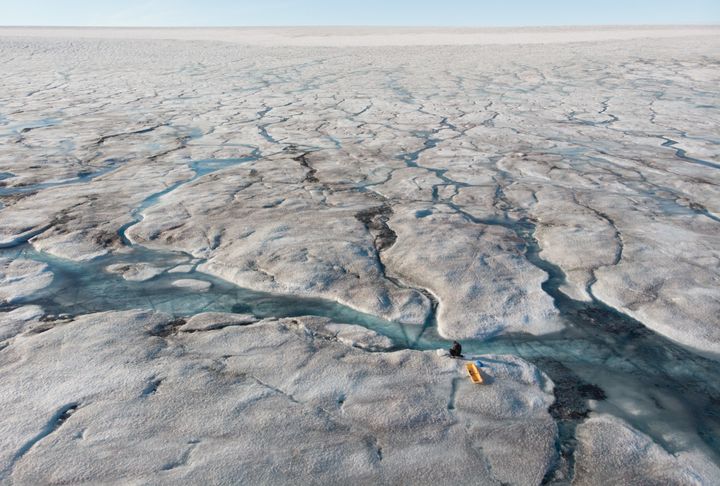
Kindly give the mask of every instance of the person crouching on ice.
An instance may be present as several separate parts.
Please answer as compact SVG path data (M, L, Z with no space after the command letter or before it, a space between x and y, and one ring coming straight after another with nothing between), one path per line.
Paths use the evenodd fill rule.
M452 346L449 351L450 356L454 358L462 357L462 347L460 343L456 341L454 341Z

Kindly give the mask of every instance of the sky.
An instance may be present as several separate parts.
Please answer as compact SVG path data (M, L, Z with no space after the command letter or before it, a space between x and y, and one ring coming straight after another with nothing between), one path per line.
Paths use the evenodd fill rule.
M0 25L141 26L260 26L319 25L418 26L494 26L648 24L720 24L720 0L468 0L154 0L0 0Z

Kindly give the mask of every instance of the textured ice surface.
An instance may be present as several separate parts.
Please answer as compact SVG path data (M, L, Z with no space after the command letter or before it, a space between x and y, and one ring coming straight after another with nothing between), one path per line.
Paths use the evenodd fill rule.
M201 292L209 290L213 283L207 281L195 279L179 279L172 282L172 286L178 287L185 288Z
M144 281L149 280L164 272L165 268L146 263L129 264L123 263L110 264L105 269L107 272L119 274L126 280L133 281Z
M676 485L701 485L714 483L720 476L720 468L701 457L695 457L691 454L681 453L675 456L664 450L645 435L633 429L618 419L609 416L601 415L589 419L578 427L578 449L576 455L575 480L573 484L584 485L611 484L653 484Z
M2 44L6 75L2 125L3 188L0 233L6 245L31 237L33 246L54 255L81 260L121 249L125 239L152 247L185 251L205 260L200 268L248 288L329 298L386 318L422 324L430 312L432 295L439 301L438 325L446 337L483 337L506 331L546 332L557 328L551 304L538 287L544 276L522 261L522 244L515 252L512 223L523 218L535 221L543 257L560 266L568 278L563 290L576 299L598 298L676 340L708 352L718 352L718 225L717 70L710 55L719 38L705 30L649 30L656 39L539 46L391 47L327 49L271 48L200 42L182 44L131 40L64 40L7 38ZM403 218L424 212L415 224Z
M433 484L449 481L526 484L538 484L554 456L555 424L546 410L552 401L552 383L531 365L513 357L494 357L484 373L494 386L480 389L465 379L463 363L424 352L367 353L331 337L338 330L311 319L283 320L190 330L165 315L139 312L89 314L70 322L62 322L44 333L19 336L0 356L4 374L0 396L4 413L0 443L0 481L12 477L15 484L68 483L136 482L157 484L257 482L279 484L356 482Z
M6 398L2 476L20 483L113 481L123 474L137 482L264 481L354 480L372 482L463 480L526 484L570 480L587 483L589 477L718 482L717 367L645 330L640 324L713 357L720 353L720 193L719 28L703 28L494 31L444 30L46 30L0 29L3 88L0 98L0 248L4 249L2 299L0 354ZM531 366L515 357L489 358L487 397L471 402L457 363L431 353L388 349L447 346L445 339L466 339L465 351L500 350L533 359L556 380L555 389ZM99 310L153 308L191 317L185 323L157 314L128 313L82 316ZM303 314L328 317L290 321L251 321ZM590 409L624 418L592 419L582 423Z
M204 312L193 316L186 320L185 324L181 325L178 329L182 332L191 332L206 331L218 329L225 327L246 325L254 323L259 320L251 315L236 314L216 312Z
M8 259L0 258L0 303L13 303L27 297L32 295L39 290L49 286L53 279L53 273L48 270L47 265L32 260L22 259Z
M315 51L298 47L264 52L263 48L196 42L180 55L180 44L126 40L77 40L90 55L79 60L70 40L8 39L2 45L8 56L3 145L6 193L0 230L6 243L31 236L34 247L56 255L82 260L122 247L117 228L137 218L126 233L132 241L156 247L181 249L208 261L201 268L249 288L326 297L387 318L422 324L430 311L427 296L412 288L418 286L439 298L439 327L447 337L483 337L507 330L552 331L551 306L538 287L543 277L519 258L509 265L512 232L497 246L479 218L536 219L543 254L568 274L567 294L580 299L599 298L673 338L706 351L717 351L717 261L712 249L717 247L717 138L712 130L717 72L705 56L718 39L701 28L694 34L649 29L649 36L687 34L679 39L565 45L560 53L551 46L485 48L409 47ZM446 249L459 267L479 265L461 278L443 254L423 243L430 226L446 233ZM392 224L422 201L437 214L403 226L397 243ZM218 165L219 171L179 186L207 168L194 160L243 160L253 153L255 162ZM397 269L401 248L411 248L416 262ZM113 74L118 59L128 72L151 70L133 79ZM385 207L384 222L357 216ZM430 223L439 213L451 220L448 231ZM484 251L479 263L474 247L456 243L472 238ZM407 289L382 276L401 273ZM22 83L31 75L35 88Z

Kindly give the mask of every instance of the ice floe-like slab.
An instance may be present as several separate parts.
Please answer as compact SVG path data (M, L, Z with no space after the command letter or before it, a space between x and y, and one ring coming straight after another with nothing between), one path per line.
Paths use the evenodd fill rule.
M499 226L475 223L455 214L438 211L424 217L421 207L408 207L396 212L388 223L398 235L398 242L386 252L386 263L403 281L429 289L438 299L438 331L442 336L453 339L486 338L509 331L537 334L555 331L561 328L552 300L539 286L548 276L525 260L522 251L522 241L509 229Z
M267 481L277 483L356 481L431 484L448 480L538 484L553 459L556 428L546 409L552 400L552 383L531 365L514 357L491 357L485 373L492 386L478 388L467 379L462 362L428 352L402 351L388 353L363 351L332 337L338 328L323 329L324 323L299 319L268 320L249 326L231 326L188 333L180 323L160 314L136 311L88 315L59 324L43 333L18 336L2 353L3 373L0 397L5 413L0 459L0 480L18 483L129 481L167 483Z
M576 456L575 475L573 484L582 485L609 484L655 484L700 485L715 483L720 476L720 469L705 455L689 452L670 453L644 434L634 429L618 418L607 415L598 415L592 417L578 427L577 435L578 445Z
M27 330L37 323L37 320L45 314L41 307L34 305L26 305L7 312L0 312L0 341L4 341Z
M212 287L212 283L208 281L196 279L179 279L172 282L172 285L176 287L186 288L200 292L206 292Z
M53 279L53 273L48 270L47 266L43 263L21 258L16 259L0 258L0 302L13 303L31 295L51 284Z
M107 266L105 269L107 272L121 275L125 280L132 281L144 281L149 280L164 272L166 268L157 266L149 263L116 263Z

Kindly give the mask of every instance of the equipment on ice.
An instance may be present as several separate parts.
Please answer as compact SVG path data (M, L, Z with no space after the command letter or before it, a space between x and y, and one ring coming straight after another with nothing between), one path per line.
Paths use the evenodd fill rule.
M479 384L483 384L483 379L481 374L478 368L475 363L471 362L466 363L466 368L468 372L473 383Z

